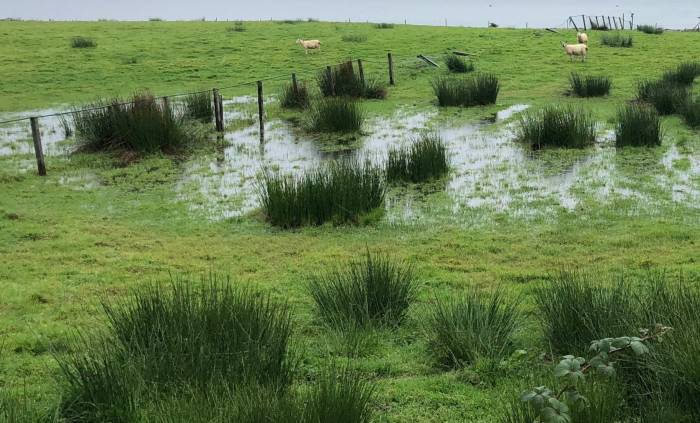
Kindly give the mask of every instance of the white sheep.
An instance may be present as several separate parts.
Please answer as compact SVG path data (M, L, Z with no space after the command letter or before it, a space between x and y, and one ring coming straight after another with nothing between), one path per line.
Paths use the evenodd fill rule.
M309 40L297 39L296 43L302 45L305 50L306 54L308 54L308 50L313 49L318 49L320 52L321 46L321 42L318 40Z
M585 33L578 33L577 35L577 39L579 44L588 44L588 35Z
M582 58L582 61L585 61L587 54L588 50L588 46L585 44L567 44L564 42L562 42L562 46L567 54L571 59L573 61L574 56L578 56Z

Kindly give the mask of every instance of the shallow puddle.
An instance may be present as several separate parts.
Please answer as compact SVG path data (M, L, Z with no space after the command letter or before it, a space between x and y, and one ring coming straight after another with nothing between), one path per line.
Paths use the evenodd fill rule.
M27 118L27 120L0 125L0 155L26 154L34 152L30 122ZM62 141L66 141L66 136L63 121L60 116L40 117L39 122L43 151L47 155L63 154L70 150ZM36 110L18 113L0 113L0 121L5 121L36 116L42 116L65 112L66 108L53 108L49 109Z

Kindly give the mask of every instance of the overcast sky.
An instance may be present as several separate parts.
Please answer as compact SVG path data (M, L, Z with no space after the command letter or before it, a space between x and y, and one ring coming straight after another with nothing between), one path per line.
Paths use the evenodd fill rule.
M583 1L507 0L479 1L457 0L280 0L109 0L0 0L0 18L7 17L28 19L83 20L109 19L126 20L141 20L157 17L169 20L205 18L210 19L242 19L246 20L273 19L315 18L325 20L379 21L402 22L406 19L409 23L422 24L444 24L446 18L449 25L485 26L489 22L495 22L503 26L559 26L572 14L617 15L635 13L635 23L646 23L678 28L691 27L697 24L700 13L700 0L629 0L623 1L589 0Z

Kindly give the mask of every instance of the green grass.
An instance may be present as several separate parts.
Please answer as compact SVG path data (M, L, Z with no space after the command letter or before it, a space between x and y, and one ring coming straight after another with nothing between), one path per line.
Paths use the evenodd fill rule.
M455 73L466 73L470 72L474 70L474 66L472 62L468 62L464 59L456 55L449 55L445 57L445 64L450 72Z
M394 28L394 24L390 23L379 23L375 25L375 28L380 29L392 29Z
M390 181L400 181L417 183L439 178L445 175L449 170L447 151L443 141L437 133L424 133L409 146L398 149L393 149L389 151L386 165L387 179Z
M592 76L590 75L582 76L575 72L570 75L570 83L572 92L579 97L598 97L605 96L609 94L612 86L612 82L610 78L606 76Z
M71 39L71 47L76 48L92 48L97 47L97 43L93 39L80 36L76 36Z
M466 107L481 106L495 104L500 90L499 80L496 76L489 74L478 74L473 77L437 77L432 83L433 91L437 99L438 106L457 106Z
M342 36L342 38L341 38L343 42L356 43L360 43L365 42L368 40L368 36L365 34L347 34Z
M348 97L329 97L316 100L311 103L310 110L308 116L308 127L311 131L320 132L327 132L342 133L355 132L361 130L365 117L365 112L363 107L360 103L353 99Z
M654 81L644 81L639 83L638 88L638 100L647 102L654 106L661 115L668 115L676 113L688 96L688 89L684 86L668 80L658 80Z
M601 43L606 46L613 47L629 48L633 47L633 37L630 35L624 35L620 33L615 33L611 34L604 34L601 38Z
M209 90L203 92L194 93L184 97L184 117L188 119L197 120L207 124L212 122L214 113L213 108L212 94Z
M661 145L663 137L660 117L654 108L647 105L636 103L632 103L621 109L618 115L615 136L615 143L617 147L634 146L645 146L649 147Z
M692 86L696 77L700 76L700 62L683 62L674 69L665 72L662 78L666 81L680 85L688 86Z
M309 292L314 301L319 318L326 324L332 327L343 330L355 328L382 327L396 327L404 321L409 307L415 299L417 284L412 268L406 264L396 262L383 254L372 254L368 250L362 261L355 261L345 268L340 268L328 273L324 273L312 276L309 286Z
M679 109L679 113L683 118L686 124L692 128L696 128L700 127L700 97L698 96L689 95L686 99L682 104Z
M383 173L380 169L368 163L363 164L352 160L342 160L308 171L297 177L279 174L269 171L264 173L259 182L260 202L266 218L272 225L284 228L290 228L308 225L321 225L327 222L346 223L358 223L362 217L374 211L383 204L386 188Z
M549 147L572 148L585 148L594 144L596 136L596 125L591 115L579 108L550 106L538 111L525 113L519 120L518 138L536 150Z
M298 84L296 90L291 83L282 88L280 96L280 105L284 108L295 109L305 109L309 107L310 103L310 96L307 87L303 84Z

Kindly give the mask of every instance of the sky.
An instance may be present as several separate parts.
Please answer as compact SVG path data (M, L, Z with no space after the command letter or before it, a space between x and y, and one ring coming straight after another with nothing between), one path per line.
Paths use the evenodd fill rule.
M211 20L255 20L313 18L324 20L361 22L365 21L439 25L447 25L485 26L492 21L502 26L529 27L564 27L568 16L584 14L617 16L635 14L635 23L657 24L669 28L687 28L695 26L700 18L700 0L636 0L616 1L596 0L576 1L514 0L471 1L466 0L277 0L87 0L0 0L0 18L79 20L113 19L118 20L143 20L156 17L168 20L186 20L204 18Z

